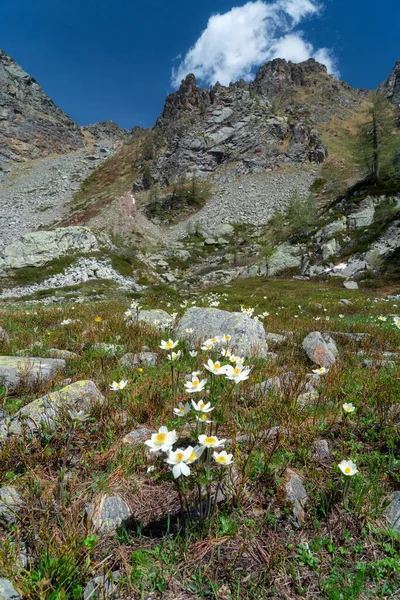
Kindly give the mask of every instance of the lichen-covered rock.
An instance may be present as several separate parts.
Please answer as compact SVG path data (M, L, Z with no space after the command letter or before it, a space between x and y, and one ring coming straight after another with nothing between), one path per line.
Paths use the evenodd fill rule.
M0 327L0 343L2 343L8 345L10 342L10 338L8 333L4 328Z
M86 252L97 251L99 248L96 238L92 232L87 227L68 227L66 228L58 228L51 231L37 231L23 235L19 240L4 248L0 257L0 268L7 270L28 267L37 267L68 254L75 254L79 252Z
M320 366L328 368L336 362L335 356L334 355L320 332L314 331L309 334L303 341L302 347L311 361Z
M144 443L148 439L150 439L151 435L156 431L147 427L140 427L125 435L122 440L123 444L132 446L136 446Z
M13 387L17 385L21 379L26 379L31 382L39 378L52 380L60 371L64 371L66 366L65 360L52 358L34 358L28 357L24 358L13 356L0 356L0 381L9 386Z
M205 308L191 307L183 315L175 331L175 335L179 338L186 338L189 334L191 340L201 341L207 338L221 336L228 334L231 336L230 345L239 353L247 355L252 353L265 352L268 350L265 331L261 323L252 319L246 313L230 312L213 308ZM193 333L188 334L185 329L193 329Z
M18 519L19 511L22 505L22 499L16 489L10 486L5 486L0 488L0 521L8 525L16 523Z
M0 578L0 600L21 600L21 596L15 589L12 583L8 579Z
M117 496L104 495L99 499L85 508L89 519L95 530L101 533L110 533L116 530L120 525L130 517L131 511L128 505L121 497Z
M301 246L293 246L286 242L278 246L268 261L267 270L267 275L270 276L276 275L286 270L293 269L300 269L302 265L304 250Z
M59 412L63 409L74 409L80 411L89 411L94 403L100 402L104 402L104 397L93 382L89 380L82 380L67 386L58 391L46 395L30 403L15 413L6 426L9 434L21 434L23 427L33 432L40 431L43 422L49 427L54 427Z

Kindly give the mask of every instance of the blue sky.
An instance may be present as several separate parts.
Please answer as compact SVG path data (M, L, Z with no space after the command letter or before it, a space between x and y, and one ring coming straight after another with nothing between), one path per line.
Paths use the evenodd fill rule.
M242 76L250 80L258 65L277 55L297 61L312 55L328 63L330 70L355 87L375 88L388 75L400 55L400 0L386 0L377 5L376 0L263 0L247 2L237 0L87 0L0 0L0 48L12 56L40 83L47 94L80 125L108 119L128 128L138 125L150 127L161 112L166 95L172 91L183 75L191 69L206 87L217 79L224 83Z

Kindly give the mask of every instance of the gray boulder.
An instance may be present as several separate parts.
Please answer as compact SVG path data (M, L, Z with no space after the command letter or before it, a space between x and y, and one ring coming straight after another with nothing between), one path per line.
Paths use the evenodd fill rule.
M120 576L120 571L116 571L106 575L102 575L94 578L86 585L83 596L83 600L104 600L111 597L113 593L117 591L118 580Z
M5 486L0 489L0 521L4 524L11 525L17 522L18 518L19 511L22 505L22 499L14 487Z
M117 496L104 495L97 502L90 504L86 507L86 512L91 523L95 530L101 533L110 533L114 531L125 521L130 517L131 511L128 505L121 497Z
M15 269L31 266L37 267L45 264L64 255L75 254L79 252L88 252L95 251L99 249L97 240L93 233L88 228L82 227L69 227L55 229L51 231L40 231L24 234L20 240L4 248L2 256L0 256L0 267L6 270Z
M26 379L31 382L35 381L38 378L50 380L54 378L59 371L64 371L66 366L65 360L61 359L45 358L29 358L31 357L22 358L14 356L0 356L0 381L9 386L13 387L17 385L21 379Z
M359 208L356 212L352 213L348 218L348 228L354 228L369 227L373 223L375 211L375 203L373 198L368 197L360 203Z
M247 355L253 352L266 352L268 350L265 331L261 323L252 319L246 313L230 312L213 308L207 308L191 307L183 315L175 331L176 336L181 339L189 337L185 329L193 329L193 333L189 334L192 341L201 341L208 338L229 334L231 338L230 344L238 353Z
M334 364L336 360L334 355L320 332L316 331L310 333L303 341L302 347L311 361L320 366L327 368ZM333 339L331 344L334 344Z
M292 246L288 243L284 243L279 245L268 261L268 265L267 272L268 276L272 276L288 269L296 269L301 267L304 250L301 246Z
M150 439L151 435L156 431L147 427L140 427L125 435L122 440L123 444L131 446L137 446L142 444L148 439Z
M0 578L0 600L21 600L21 596L15 589L12 583L8 579Z
M94 403L99 402L104 402L104 397L92 381L82 380L67 386L57 392L53 392L28 404L14 414L12 418L2 426L6 429L8 434L14 434L21 435L23 426L33 432L38 432L41 428L43 423L50 427L54 428L59 412L63 409L74 409L78 411L89 411Z
M343 285L346 289L353 290L358 289L359 287L357 283L358 282L353 281L349 280L351 281L345 281L343 284Z

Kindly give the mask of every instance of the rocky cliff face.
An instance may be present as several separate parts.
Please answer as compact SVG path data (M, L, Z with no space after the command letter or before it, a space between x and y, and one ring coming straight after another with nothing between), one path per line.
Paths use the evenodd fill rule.
M328 124L333 116L341 119L343 111L350 110L360 103L361 93L328 74L325 66L312 59L296 64L280 58L267 63L260 68L254 81L249 84L242 80L226 87L217 83L208 90L199 88L194 75L190 74L183 80L179 90L167 97L164 109L154 128L156 142L150 167L152 180L163 186L172 184L183 178L207 179L222 171L230 178L253 173L257 173L283 166L294 166L306 163L322 163L327 155L327 150L317 129L321 123ZM140 179L135 182L134 191L146 188L146 181Z
M392 71L387 80L383 83L382 87L387 91L387 95L391 102L396 106L400 106L400 60L396 62L396 63Z
M126 129L122 128L112 121L101 121L96 123L83 127L83 130L89 132L93 136L95 140L99 141L106 140L116 140L114 141L122 140L126 140L132 135L130 131Z
M43 91L34 78L29 75L9 56L0 50L0 160L17 160L42 157L55 152L60 153L74 150L83 146L85 142L79 126L60 109L53 102Z

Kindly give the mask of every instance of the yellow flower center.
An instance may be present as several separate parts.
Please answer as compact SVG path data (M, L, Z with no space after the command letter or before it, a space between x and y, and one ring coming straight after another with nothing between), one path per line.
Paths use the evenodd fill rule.
M189 458L190 461L193 461L197 459L197 455L193 450Z
M217 341L217 338L213 337L215 338L211 338L211 342L214 343Z
M95 320L97 322L101 322L102 320L102 318L100 317L95 317L94 321Z
M202 413L200 418L204 420L208 419L207 418L207 414L206 413Z
M350 474L351 473L351 469L348 465L346 468L345 466L345 472L346 474Z
M182 461L184 457L184 453L182 452L178 452L176 455L176 460L180 462Z
M204 440L204 444L207 445L211 445L215 443L216 442L216 438L214 437L208 437Z
M167 434L165 433L158 433L155 438L156 443L159 444L163 444L165 441L167 437Z
M179 411L183 414L185 411L185 407L180 407Z
M216 362L215 362L213 366L214 366L214 369L220 369L220 365L221 366L219 361L218 361Z
M202 401L200 401L198 405L199 407L199 408L203 409L205 405L206 404Z
M219 463L225 463L227 462L227 458L224 456L218 456L216 460Z
M193 381L192 379L192 385L193 387L197 387L199 384L200 383L198 379L194 379Z
M237 367L234 368L234 373L235 375L239 375L241 373L241 369Z
M169 349L173 347L173 343L171 342L167 342L166 344L166 348L167 348Z

